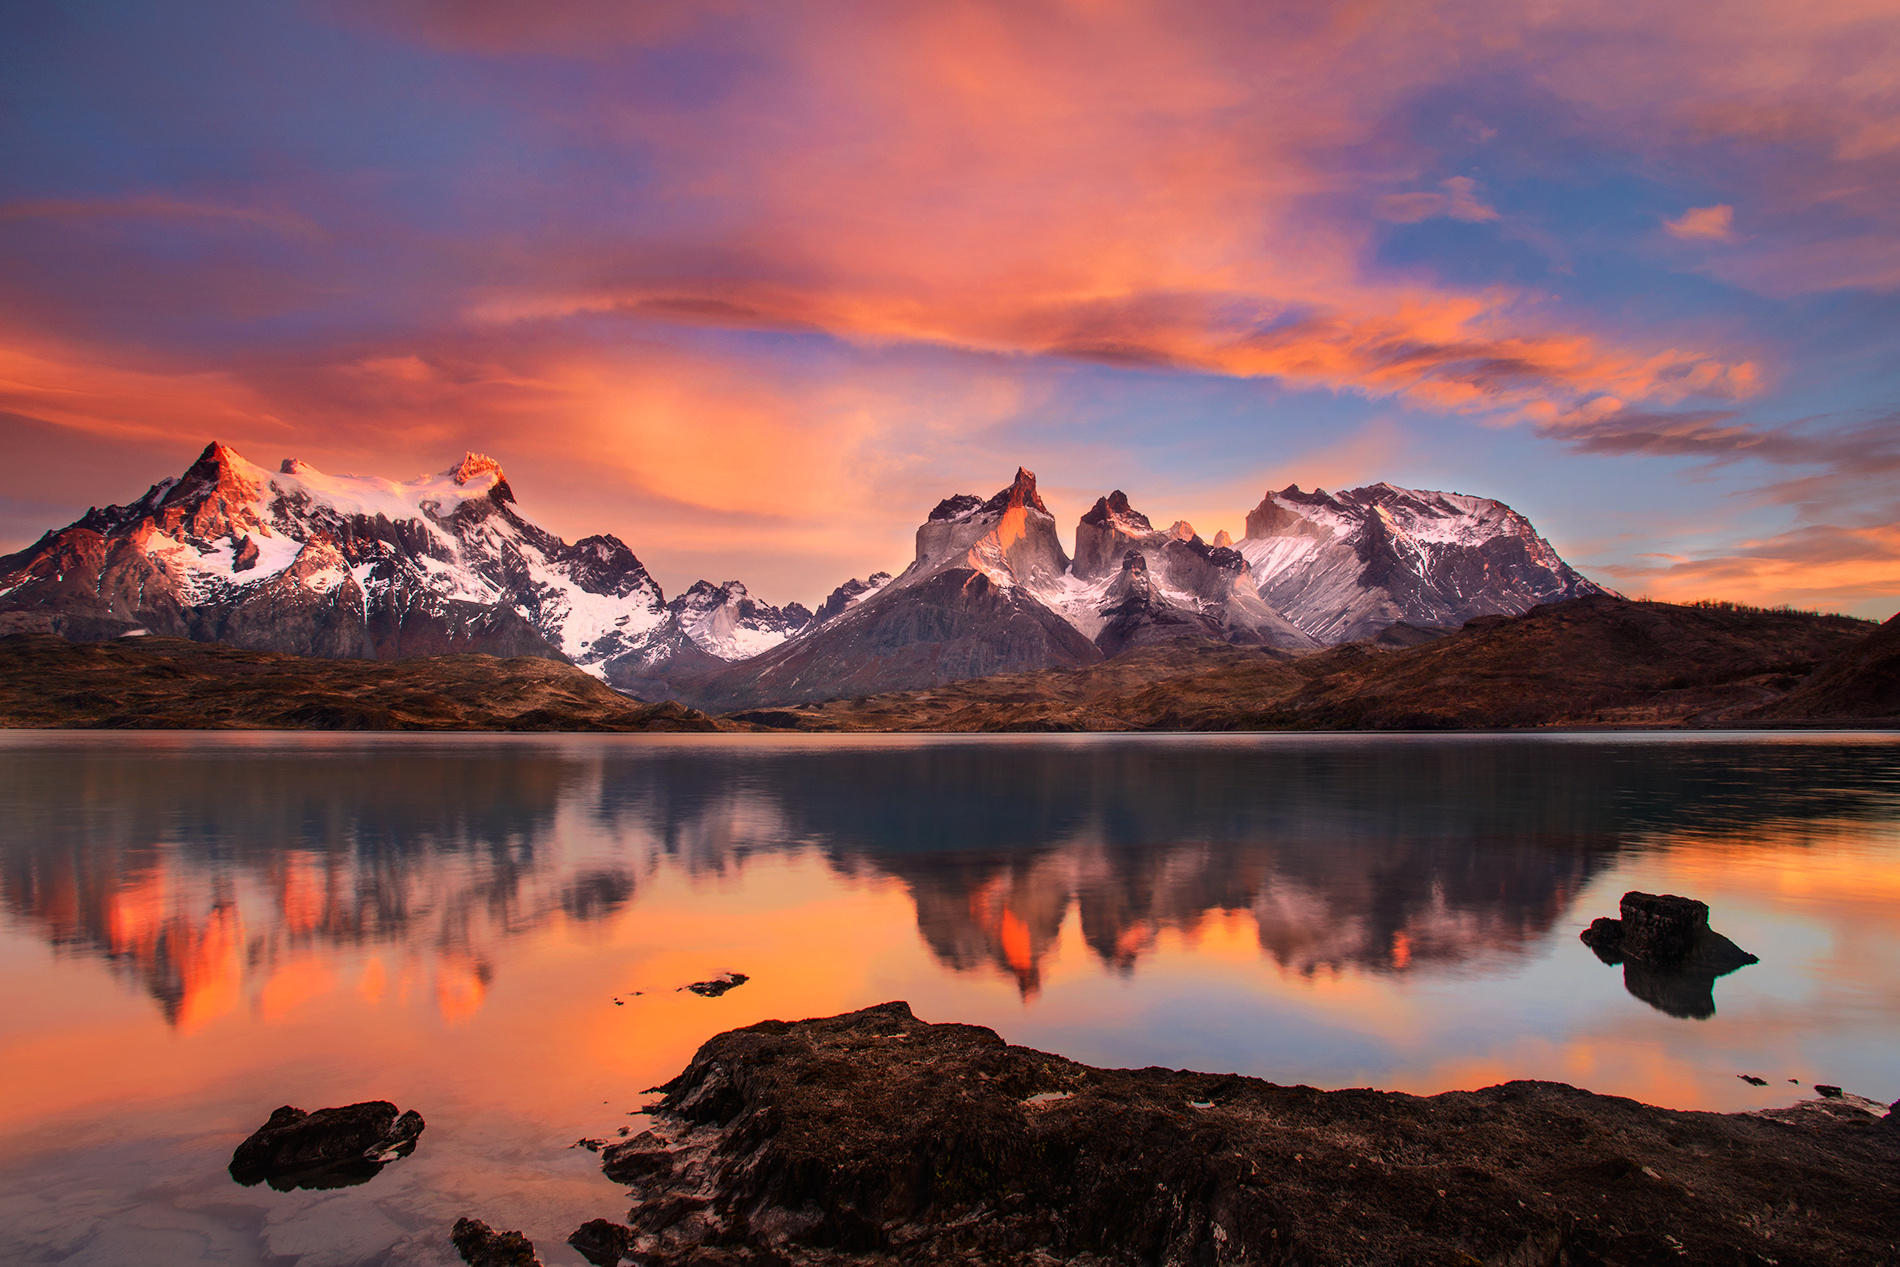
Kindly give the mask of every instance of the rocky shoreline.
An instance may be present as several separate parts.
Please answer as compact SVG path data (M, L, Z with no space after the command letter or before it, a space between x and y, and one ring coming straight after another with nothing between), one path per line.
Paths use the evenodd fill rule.
M1322 1091L1245 1077L1160 1070L1102 1070L1005 1042L987 1028L922 1022L897 1001L837 1017L755 1025L711 1038L652 1110L653 1129L602 1151L603 1170L632 1193L623 1243L604 1221L589 1223L589 1243L648 1265L916 1263L1105 1264L1832 1264L1900 1261L1900 1114L1848 1095L1755 1114L1670 1111L1554 1083L1523 1082L1425 1097L1369 1090Z

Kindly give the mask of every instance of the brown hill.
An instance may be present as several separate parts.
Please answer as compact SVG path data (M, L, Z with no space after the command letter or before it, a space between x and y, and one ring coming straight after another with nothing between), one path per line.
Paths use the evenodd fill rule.
M711 730L711 719L675 704L648 705L629 700L570 665L541 658L455 654L394 661L310 658L156 637L77 645L46 633L0 637L0 726L62 728L595 731Z
M1785 698L1822 664L1862 642L1870 624L1846 617L1718 606L1681 606L1597 596L1550 604L1516 617L1486 616L1443 638L1396 650L1367 641L1296 659L1261 650L1201 644L1150 647L1092 667L994 677L940 688L734 715L732 721L767 727L856 730L1466 729L1577 726L1705 726L1745 723L1760 709Z
M1824 664L1807 680L1784 697L1762 708L1758 715L1764 719L1787 720L1795 719L1868 721L1875 720L1900 721L1900 615L1895 616Z

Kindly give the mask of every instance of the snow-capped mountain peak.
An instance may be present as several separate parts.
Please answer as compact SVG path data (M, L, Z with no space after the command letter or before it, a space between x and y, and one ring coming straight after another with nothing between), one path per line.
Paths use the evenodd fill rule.
M1333 494L1317 489L1309 493L1294 485L1267 495L1247 517L1247 533L1239 548L1251 565L1261 596L1312 635L1329 644L1364 637L1399 621L1452 628L1477 615L1521 612L1537 604L1576 595L1606 592L1572 570L1522 516L1500 501L1459 493L1410 489L1382 482Z

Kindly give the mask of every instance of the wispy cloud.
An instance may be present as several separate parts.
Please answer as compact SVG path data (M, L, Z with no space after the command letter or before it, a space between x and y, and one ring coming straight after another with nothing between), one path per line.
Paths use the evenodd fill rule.
M1434 218L1446 218L1470 222L1493 221L1499 219L1499 213L1479 196L1476 180L1468 177L1452 177L1441 182L1439 190L1387 195L1379 201L1379 211L1383 219L1400 223L1412 223Z
M1664 227L1672 236L1685 240L1730 241L1733 237L1733 208L1725 203L1710 206L1689 208L1678 218L1664 221Z

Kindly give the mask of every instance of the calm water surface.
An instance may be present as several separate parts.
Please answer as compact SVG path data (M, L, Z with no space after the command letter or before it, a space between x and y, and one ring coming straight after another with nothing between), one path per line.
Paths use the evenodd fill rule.
M1035 739L640 737L553 739L17 734L0 738L0 1262L451 1263L444 1230L464 1212L528 1231L549 1263L580 1263L562 1240L584 1218L625 1213L622 1193L572 1141L639 1128L631 1111L712 1033L765 1018L821 1015L902 997L925 1019L966 1020L1091 1063L1242 1071L1280 1081L1432 1092L1519 1077L1560 1079L1669 1106L1726 1109L1785 1104L1816 1080L1888 1101L1900 1095L1900 748L1895 736L1204 737ZM429 1122L418 1152L355 1189L285 1193L236 1187L222 1170L235 1144L281 1102L313 1107L373 1097L420 1109ZM1628 888L1685 892L1711 902L1715 925L1763 961L1713 983L1626 984L1575 938ZM730 968L754 979L721 999L701 999L676 988Z

